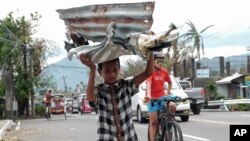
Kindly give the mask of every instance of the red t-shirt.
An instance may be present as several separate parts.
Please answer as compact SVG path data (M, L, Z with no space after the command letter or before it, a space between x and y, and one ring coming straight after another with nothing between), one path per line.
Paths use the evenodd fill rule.
M46 93L45 98L45 103L50 103L51 99L51 94L50 93Z
M157 99L165 95L164 88L164 82L171 82L171 80L169 74L167 70L163 68L159 69L161 70L157 70L153 71L152 75L148 78L147 77L146 83L149 82L151 82L151 98L156 99Z

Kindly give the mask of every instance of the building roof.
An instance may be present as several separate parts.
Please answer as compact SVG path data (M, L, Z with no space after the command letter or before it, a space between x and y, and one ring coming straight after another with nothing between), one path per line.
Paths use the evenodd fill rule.
M220 80L216 81L216 84L226 84L231 83L231 81L240 77L244 76L244 74L242 74L236 73L232 75L224 78Z

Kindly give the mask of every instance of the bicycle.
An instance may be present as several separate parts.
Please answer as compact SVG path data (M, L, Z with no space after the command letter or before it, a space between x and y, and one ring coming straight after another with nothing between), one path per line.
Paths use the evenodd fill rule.
M167 107L163 106L159 111L158 109L157 114L158 120L156 124L157 128L156 130L155 141L183 141L183 136L182 131L180 126L175 120L175 114L171 113L167 110L165 109L168 109L168 105L171 100L177 104L178 104L177 102L181 101L181 98L177 96L172 96L172 95L170 96L165 96L157 100L153 100L154 104L158 104L159 102L164 101L167 103L166 106ZM150 140L150 135L149 133L150 125L149 123L148 132L148 140ZM171 118L172 117L174 118Z
M47 120L51 120L51 113L49 112L50 110L49 111L49 106L46 106L45 113L45 117L46 115Z

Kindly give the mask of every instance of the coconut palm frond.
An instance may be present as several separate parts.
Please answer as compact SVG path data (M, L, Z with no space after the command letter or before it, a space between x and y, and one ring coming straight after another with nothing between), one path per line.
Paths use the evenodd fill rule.
M193 37L188 37L184 39L184 42L187 43L192 41L193 39Z
M181 38L187 39L188 38L194 38L194 34L190 33L185 33L187 34L181 35Z
M203 29L200 33L202 33L208 29L209 28L215 25L209 25L209 26Z
M196 31L197 31L196 28L193 23L189 20L187 20L189 21L185 23L188 24L191 29L191 30Z

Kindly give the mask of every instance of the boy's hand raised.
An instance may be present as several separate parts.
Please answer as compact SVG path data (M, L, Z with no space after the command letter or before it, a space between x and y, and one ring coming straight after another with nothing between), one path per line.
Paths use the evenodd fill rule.
M95 69L96 67L96 65L92 62L90 58L83 53L81 53L80 56L80 60L82 63L83 64L87 66L91 69Z

